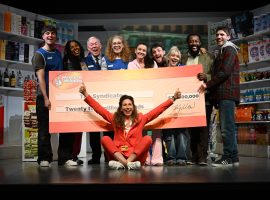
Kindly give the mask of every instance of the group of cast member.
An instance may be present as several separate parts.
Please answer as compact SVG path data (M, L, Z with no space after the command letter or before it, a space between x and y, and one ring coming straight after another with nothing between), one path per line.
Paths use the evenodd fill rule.
M89 95L84 84L79 88L79 92L85 96L85 101L99 114L112 125L114 131L104 132L101 140L100 132L89 132L89 141L92 152L92 157L87 164L99 164L102 154L102 146L104 151L105 160L111 169L140 169L142 165L162 166L165 162L168 166L193 164L208 166L207 156L210 118L213 106L220 110L220 129L223 140L223 155L211 164L215 167L228 166L239 166L239 160L237 146L237 129L235 124L234 113L235 106L239 103L239 64L237 56L238 47L229 41L230 37L228 29L222 26L216 29L216 40L219 50L216 58L202 47L201 36L196 33L187 35L188 51L182 54L176 46L172 47L167 54L161 43L153 43L149 51L147 43L138 43L134 51L134 56L132 60L130 50L126 41L122 36L116 35L109 38L106 49L103 56L101 41L95 36L89 38L87 42L88 55L84 57L84 50L81 44L75 40L68 41L65 46L63 60L60 52L55 47L57 36L56 28L52 26L45 26L42 32L43 46L36 51L32 60L39 84L37 95L36 106L38 122L38 164L42 167L49 167L53 159L49 128L49 111L51 107L49 96L48 77L49 71L62 70L108 70L139 69L165 67L184 67L185 65L202 64L203 72L198 74L197 78L203 82L197 92L205 93L207 127L177 128L144 131L144 125L157 117L181 97L181 92L177 88L172 98L167 100L146 114L140 113L137 109L133 97L124 94L119 101L119 106L116 112L112 113L107 110ZM82 160L78 159L81 147L82 133L59 133L58 165L75 166L84 164Z

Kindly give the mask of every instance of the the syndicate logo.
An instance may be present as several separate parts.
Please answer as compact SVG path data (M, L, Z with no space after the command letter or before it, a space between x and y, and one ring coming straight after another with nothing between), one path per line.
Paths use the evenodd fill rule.
M59 89L68 89L76 87L82 83L83 83L82 77L80 72L66 72L61 74L60 74L53 79L53 85Z

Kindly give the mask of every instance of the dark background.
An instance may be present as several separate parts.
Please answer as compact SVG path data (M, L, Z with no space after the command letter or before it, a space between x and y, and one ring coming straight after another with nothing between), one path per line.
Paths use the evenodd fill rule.
M269 4L269 1L265 0L259 0L249 1L242 3L236 0L218 0L214 3L207 1L203 0L199 1L186 0L179 1L175 0L163 1L162 4L155 1L135 0L129 1L131 0L105 0L111 2L107 3L103 0L65 0L67 1L59 0L36 0L35 3L31 3L25 0L0 0L0 3L31 12L38 14L86 14L119 13L144 13L173 12L231 12L247 10L252 10L260 7Z

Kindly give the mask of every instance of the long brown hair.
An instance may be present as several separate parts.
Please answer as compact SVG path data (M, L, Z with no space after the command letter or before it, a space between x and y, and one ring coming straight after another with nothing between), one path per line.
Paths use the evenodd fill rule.
M119 35L115 35L111 37L110 37L107 43L106 52L105 54L112 63L116 58L117 56L112 49L112 43L113 39L117 38L121 40L123 44L123 48L122 51L119 56L120 56L121 59L125 62L129 62L130 60L131 53L129 48L128 45L127 41L121 36Z
M126 95L122 95L119 101L119 106L117 110L114 114L114 122L117 128L125 129L125 116L123 112L121 111L122 107L122 104L124 100L129 99L131 101L134 108L132 113L131 116L132 122L135 123L137 122L138 114L137 108L134 102L134 100L132 96Z

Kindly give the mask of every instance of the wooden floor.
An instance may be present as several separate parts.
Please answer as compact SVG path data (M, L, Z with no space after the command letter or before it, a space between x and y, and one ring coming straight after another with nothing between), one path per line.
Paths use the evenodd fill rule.
M102 161L100 165L94 165L88 166L86 162L90 157L81 159L85 162L84 166L72 167L58 166L55 160L50 168L40 168L36 162L23 162L18 159L4 160L0 160L0 192L9 191L9 192L18 190L26 192L41 191L54 191L58 190L67 191L96 191L100 192L129 191L179 191L183 190L192 191L203 191L210 192L216 190L235 190L240 191L242 190L263 191L270 188L270 159L265 158L245 157L240 157L240 166L236 168L235 167L217 168L209 166L205 167L195 166L186 166L182 167L178 166L172 166L154 167L145 166L140 170L133 171L125 170L112 170L108 168L107 164Z

